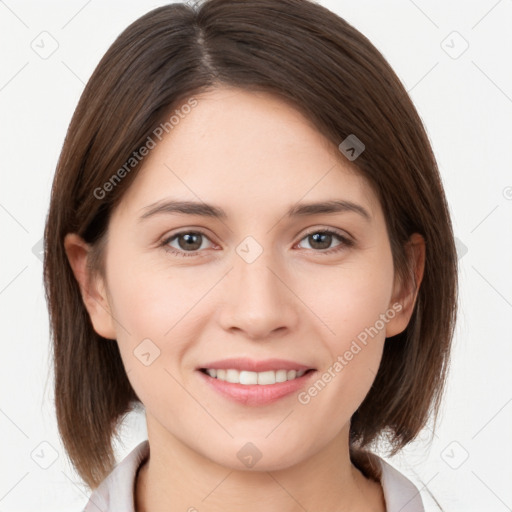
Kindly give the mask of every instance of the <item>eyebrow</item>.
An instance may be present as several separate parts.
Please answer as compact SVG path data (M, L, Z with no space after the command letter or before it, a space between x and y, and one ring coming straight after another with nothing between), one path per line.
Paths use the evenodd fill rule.
M179 214L209 217L220 219L227 219L227 213L220 207L202 202L170 200L162 200L144 207L145 212L138 218L139 222L158 214ZM371 216L367 210L362 206L353 202L345 200L329 200L321 202L301 203L291 206L285 214L286 217L290 217L307 216L321 214L330 214L348 212L354 212L360 215L368 221L371 221Z

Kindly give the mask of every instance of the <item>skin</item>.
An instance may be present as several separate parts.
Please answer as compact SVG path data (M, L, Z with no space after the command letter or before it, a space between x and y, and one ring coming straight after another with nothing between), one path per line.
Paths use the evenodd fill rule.
M135 492L136 511L286 511L386 511L381 485L367 478L350 462L348 438L350 418L370 389L381 360L385 339L406 329L423 275L424 245L420 235L412 236L409 254L415 270L416 286L397 280L382 208L367 182L355 172L349 161L290 105L272 95L222 87L197 96L198 104L145 158L142 169L111 216L104 277L87 275L86 264L89 247L76 234L68 234L64 244L95 330L104 337L116 340L131 384L145 407L151 455L139 472ZM311 384L349 348L356 336L396 304L402 308L307 405L299 403L296 392L269 405L249 406L230 401L205 384L195 368L209 361L232 357L291 359L318 370ZM138 220L150 204L169 197L217 205L226 210L227 219L166 213ZM287 218L284 212L295 203L344 199L365 207L371 219L352 211ZM180 257L165 251L162 242L178 232L203 231L191 257ZM148 367L133 354L137 346L149 337L161 353ZM250 264L235 251L247 235L253 237L263 252ZM248 441L255 445L263 457L250 469L236 455ZM335 235L322 246L306 233L322 233L324 228L332 228L355 243L346 246ZM184 237L168 242L168 246L186 253Z

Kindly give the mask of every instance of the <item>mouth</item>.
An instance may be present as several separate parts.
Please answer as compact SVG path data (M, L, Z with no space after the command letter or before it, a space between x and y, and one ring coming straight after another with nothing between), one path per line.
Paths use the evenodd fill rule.
M207 363L203 366L196 368L204 383L223 397L246 406L262 406L267 405L298 392L311 381L312 375L316 373L317 369L296 362L279 359L271 359L263 361L257 361L244 358L233 358L220 361L215 361Z

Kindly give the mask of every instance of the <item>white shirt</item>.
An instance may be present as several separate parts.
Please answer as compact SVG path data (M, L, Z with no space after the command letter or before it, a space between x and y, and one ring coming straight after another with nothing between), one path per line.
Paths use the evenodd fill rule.
M149 441L145 440L135 447L113 470L90 495L89 500L83 512L135 512L134 503L134 496L136 475L139 468L149 455ZM379 457L375 456L381 467L381 485L383 489L387 512L425 512L419 491L412 482L396 469Z

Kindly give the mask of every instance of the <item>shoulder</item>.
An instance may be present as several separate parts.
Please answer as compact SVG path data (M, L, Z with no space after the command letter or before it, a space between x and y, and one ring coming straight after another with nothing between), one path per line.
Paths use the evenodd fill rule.
M117 464L113 470L91 494L85 508L82 512L112 512L115 510L123 510L123 512L134 512L134 487L136 475L139 468L149 455L149 442L146 440L137 445L121 462Z

